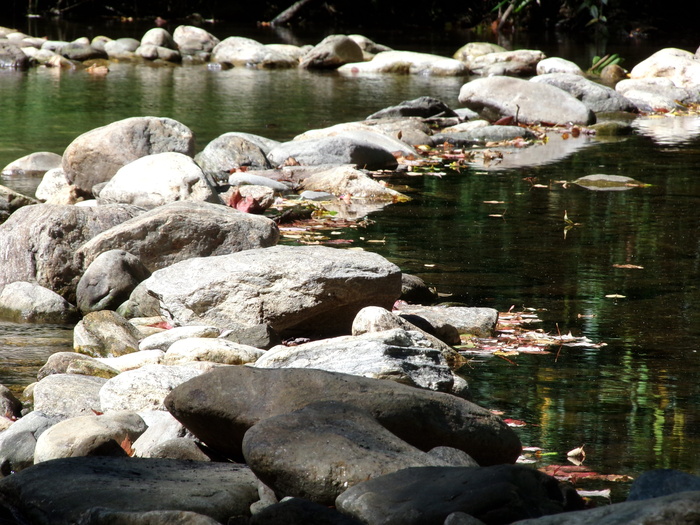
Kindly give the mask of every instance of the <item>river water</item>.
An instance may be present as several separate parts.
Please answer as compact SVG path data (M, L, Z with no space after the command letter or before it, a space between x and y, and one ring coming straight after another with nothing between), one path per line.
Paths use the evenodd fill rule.
M412 197L410 202L392 205L373 215L365 228L341 233L353 246L379 252L407 272L417 274L454 301L506 311L534 308L546 333L572 333L606 345L597 347L563 347L549 354L474 358L465 372L478 403L527 424L518 430L524 444L544 448L542 463L566 463L565 452L585 443L587 468L600 473L635 476L647 469L669 467L696 472L700 464L699 372L700 293L697 282L700 263L700 176L700 122L696 117L643 119L634 124L639 133L611 141L582 136L564 141L553 136L549 147L531 150L528 159L513 156L490 166L475 165L459 172L389 179ZM200 150L214 137L229 131L245 131L284 141L306 130L363 118L375 110L423 95L436 96L455 108L462 79L392 76L347 78L334 73L246 70L210 71L203 67L156 67L115 64L104 79L82 73L33 68L26 72L0 71L0 165L37 150L60 152L80 133L122 118L141 115L168 116L193 128ZM1 324L0 329L0 382L16 389L29 383L43 361L54 351L71 349L71 328ZM628 176L650 185L619 191L592 191L569 183L579 177L598 173ZM597 45L578 48L561 44L558 54L587 66ZM586 486L613 489L614 499L622 497L628 485L598 480ZM39 181L11 179L0 183L30 193ZM628 56L646 56L655 50L648 45L642 49L623 44ZM565 214L577 225L566 229Z

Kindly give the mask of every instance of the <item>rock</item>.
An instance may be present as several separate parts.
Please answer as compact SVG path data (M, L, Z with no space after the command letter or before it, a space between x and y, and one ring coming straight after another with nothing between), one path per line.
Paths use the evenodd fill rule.
M222 332L221 337L239 344L246 345L261 349L268 349L281 343L279 335L266 323L250 326L238 325L230 325L227 329Z
M20 47L10 42L0 40L0 69L14 69L23 70L29 68L29 59L22 51Z
M123 250L109 250L102 253L92 261L79 281L76 289L77 305L81 312L85 313L102 310L115 310L121 304L128 299L134 288L142 281L149 277L151 273L137 257Z
M224 133L206 145L203 151L197 155L197 161L202 170L217 180L226 181L233 170L243 167L253 169L267 169L271 166L266 156L267 152L257 143L237 133Z
M600 74L600 79L602 83L609 85L614 87L618 82L624 79L628 78L628 72L621 67L620 65L616 64L609 64L603 68Z
M145 350L127 354L118 357L96 358L95 359L121 372L137 369L147 365L151 365L162 364L165 352L161 350Z
M414 386L442 392L451 392L453 385L453 377L443 352L444 344L417 331L409 331L399 328L394 328L386 331L365 333L357 336L342 336L335 338L315 341L289 347L281 346L273 347L257 360L255 366L259 368L311 368L380 379L388 379ZM456 352L452 351L450 355L455 356Z
M367 37L363 35L356 34L352 34L347 36L356 42L360 47L363 52L364 60L368 60L378 53L386 51L391 51L391 48L382 44L377 43Z
M62 168L56 168L46 172L38 186L35 193L37 199L48 204L54 204L61 205L74 204L82 200L74 186L68 182L65 173Z
M631 523L645 524L645 525L688 522L690 516L697 516L700 511L700 491L689 491L641 501L631 501L607 505L583 511L573 512L520 521L517 525L627 525Z
M38 201L32 198L21 194L7 187L0 185L0 223L4 222L13 213L19 208L39 203Z
M628 494L627 501L632 501L647 500L681 492L690 491L700 491L700 477L687 473L673 469L656 469L643 473L634 480Z
M50 152L36 152L20 158L10 163L2 169L3 175L11 174L15 176L22 175L26 175L37 176L53 169L61 167L62 157L56 153Z
M68 365L66 372L68 374L77 374L108 379L114 377L120 373L120 371L110 366L95 359L88 360L76 360Z
M164 401L167 409L205 444L227 457L240 457L243 436L252 425L266 418L291 412L317 401L341 401L369 411L388 430L411 445L425 451L438 446L449 446L467 452L481 465L514 462L522 451L518 437L505 423L485 409L452 395L419 389L394 382L310 369L267 369L234 366L218 368L207 374L193 379L175 388Z
M401 154L405 156L410 155L416 155L417 151L398 138L398 131L403 130L403 127L393 130L388 131L377 122L372 120L367 120L363 122L349 122L339 124L325 128L308 130L294 138L295 141L333 137L344 137L361 142L368 142L383 148L394 156ZM405 128L410 128L415 123L415 119L406 118L402 121L406 124ZM423 128L429 131L430 128Z
M153 448L147 457L160 458L168 458L193 461L213 461L198 445L194 440L187 438L175 438L163 442Z
M93 47L89 44L75 42L71 42L61 47L60 54L71 61L81 62L89 60L107 58L108 56L105 52Z
M139 214L143 211L132 206L117 205L98 207L82 207L41 204L21 208L12 214L8 220L0 225L0 251L6 255L0 268L0 285L18 281L34 282L57 293L70 302L75 301L75 289L82 271L74 262L74 254L78 247L97 234Z
M435 302L438 298L437 294L426 284L424 280L417 276L410 274L402 273L402 287L400 299L409 303L414 304L429 305Z
M352 62L360 62L364 60L363 52L356 41L345 35L329 35L303 56L299 65L302 69L335 69L344 64Z
M677 87L696 92L700 89L700 61L691 52L675 48L665 48L656 52L633 68L629 74L630 79L636 79L667 78Z
M105 42L104 49L110 59L125 60L131 59L135 56L135 52L141 43L137 40L132 38L119 38L108 42Z
M436 306L430 307L416 305L402 305L398 311L399 316L413 315L423 317L435 328L437 337L452 344L460 344L450 336L444 338L439 335L442 331L448 334L455 332L449 327L457 328L457 334L470 334L479 337L491 337L494 333L498 319L498 311L493 308Z
M489 125L487 126L474 126L470 131L436 133L433 137L436 144L448 143L458 147L467 147L479 144L484 144L488 142L497 142L514 140L520 138L527 140L536 140L536 135L529 130L518 126L496 125Z
M135 457L153 457L151 454L158 446L170 440L187 438L186 439L192 440L192 435L186 430L182 424L178 421L168 412L161 410L149 410L138 413L149 427L132 443L131 447Z
M59 458L89 456L129 456L128 452L123 447L125 442L130 446L147 428L145 423L137 414L130 412L119 412L110 414L81 416L63 420L42 433L37 440L34 458L35 464Z
M0 385L0 414L13 419L20 417L22 408L22 404L8 388L3 385Z
M189 156L174 152L166 152L142 157L120 168L100 191L99 200L105 203L125 203L150 208L178 201L204 201L216 204L222 203L215 188L208 182L199 166Z
M103 412L118 411L130 411L137 412L145 410L164 410L163 401L173 388L199 375L203 372L193 367L184 366L147 365L137 369L123 372L119 375L107 381L102 387L99 393L100 403Z
M149 30L142 36L140 43L141 46L148 45L164 47L174 49L175 47L175 43L171 34L167 30L157 27Z
M427 452L428 454L438 459L447 465L451 466L474 467L479 467L479 464L470 456L466 452L450 447L436 447Z
M34 410L42 412L49 416L56 416L62 419L85 415L93 415L101 411L99 392L107 379L71 374L53 374L45 377L34 385Z
M94 358L75 352L57 352L50 355L44 365L39 370L37 374L37 380L42 380L43 378L53 374L65 374L71 364L75 361L92 361Z
M199 339L206 338L216 338L220 336L222 332L220 328L213 326L203 326L194 325L188 326L175 327L152 335L145 338L140 341L139 346L139 350L152 350L156 349L166 351L171 345L180 340L191 338L195 338Z
M290 158L302 165L314 166L319 165L333 165L350 164L369 169L390 169L397 166L397 162L392 153L383 147L379 146L363 137L356 138L345 135L315 139L295 140L283 143L269 151L268 158L273 165L277 166L285 164Z
M355 314L364 306L375 305L390 307L400 293L400 270L379 255L368 252L355 252L319 246L277 246L222 256L188 259L157 271L142 284L149 294L159 299L162 309L177 325L209 324L226 329L229 324L250 326L265 323L278 333L303 330L329 333L348 332Z
M455 112L441 100L427 96L423 96L412 100L404 101L397 105L386 108L374 113L367 117L368 120L373 119L404 117L419 117L423 118L446 117L451 117L456 116Z
M414 467L371 479L350 488L337 498L336 506L340 511L366 523L393 523L405 525L424 523L442 523L452 512L463 512L488 523L510 523L536 515L540 516L583 508L583 501L573 488L566 489L554 478L528 467L512 465L500 465L483 468L463 467Z
M302 182L302 188L306 190L330 193L339 197L344 196L371 201L388 201L392 202L409 200L406 196L379 183L364 172L346 165L332 168L328 170L313 174Z
M189 338L177 341L168 348L163 360L164 365L177 365L200 361L219 363L229 365L241 365L254 362L266 352L250 346L235 343L224 339L214 338Z
M249 185L268 187L278 194L284 194L289 193L293 190L288 183L278 181L268 177L248 172L234 172L229 176L228 181L230 185L238 188Z
M549 57L551 58L546 58L538 62L536 66L536 75L543 75L555 73L559 73L572 74L584 77L584 73L578 65L568 60L558 57Z
M137 329L121 316L115 312L108 310L87 313L74 329L74 350L93 357L116 357L138 351L140 334Z
M499 76L533 76L536 72L536 68L538 63L546 58L544 54L538 50L530 50L523 49L514 51L507 51L491 53L474 57L465 63L470 73L484 77Z
M219 525L220 522L209 517L195 512L172 510L162 510L142 512L137 511L133 512L122 511L97 507L89 510L86 514L83 515L81 523L120 525Z
M254 513L250 521L250 525L277 525L283 523L287 525L307 525L312 523L316 525L362 525L359 521L340 513L332 507L315 503L303 498L286 498L285 500L275 504L267 506L258 512Z
M470 42L461 47L454 54L452 57L463 62L468 63L476 57L492 53L506 52L507 50L503 46L488 42Z
M221 197L224 202L235 209L248 213L262 214L267 209L275 203L275 193L273 189L267 186L249 185L243 185L241 186L231 186Z
M24 522L40 525L67 525L71 523L99 523L92 518L103 513L146 513L150 511L187 511L205 515L220 523L226 523L231 516L249 516L249 506L258 499L256 481L249 469L241 465L159 459L100 457L68 458L42 463L0 481L1 504L6 510L13 509Z
M174 31L172 36L173 40L177 47L183 55L194 55L202 52L207 53L211 53L215 46L220 43L219 39L207 31L199 27L188 25L180 25Z
M385 51L377 54L370 61L349 63L338 68L339 72L345 74L374 74L379 73L412 74L443 76L463 76L468 74L468 70L464 64L458 60L431 54L406 51Z
M91 130L77 137L66 149L63 155L63 167L67 178L79 191L90 194L94 185L109 181L121 167L139 158L157 153L176 152L192 157L194 153L194 133L182 124L169 118L147 117L131 117Z
M494 121L510 116L517 117L520 122L528 124L542 123L587 125L595 122L595 116L583 103L561 89L544 84L508 77L488 77L474 80L462 86L459 96L459 101L488 120Z
M75 257L86 269L100 253L115 249L119 249L134 254L151 272L189 258L229 254L244 250L274 246L279 239L279 229L271 219L245 214L225 206L202 202L187 202L173 203L153 209L98 235L80 247Z
M670 110L679 109L686 105L700 102L700 95L695 91L674 85L671 79L660 77L658 78L632 79L622 80L616 84L616 91L632 102L640 111L649 112L660 110Z
M272 47L266 46L254 40L242 37L228 37L215 46L212 52L211 61L219 63L229 65L236 67L246 67L258 69L281 69L296 68L298 65L298 60L279 50Z
M368 479L409 467L442 465L440 460L406 443L380 425L367 411L341 402L328 401L310 404L300 410L264 419L251 427L246 433L243 440L243 452L246 462L261 481L273 489L279 498L287 496L302 497L318 503L333 505L335 498L350 487Z
M7 321L15 322L61 324L75 323L79 315L75 307L58 294L37 284L23 281L16 281L0 287L0 318Z
M34 410L14 423L6 430L0 434L0 474L4 477L34 465L34 454L37 438L46 430L58 422L60 418L49 416L40 411Z
M559 88L569 93L576 98L584 103L589 109L595 113L614 112L620 111L625 112L636 112L637 108L632 102L613 89L591 81L577 74L565 73L550 73L531 78L531 82L542 82Z

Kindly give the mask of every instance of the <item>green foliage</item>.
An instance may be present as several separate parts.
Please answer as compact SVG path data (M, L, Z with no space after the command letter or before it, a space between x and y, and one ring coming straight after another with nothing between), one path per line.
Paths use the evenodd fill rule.
M588 69L588 73L591 75L599 76L604 68L609 65L620 64L622 63L624 59L620 57L617 53L613 54L608 54L602 57L594 56L591 67Z

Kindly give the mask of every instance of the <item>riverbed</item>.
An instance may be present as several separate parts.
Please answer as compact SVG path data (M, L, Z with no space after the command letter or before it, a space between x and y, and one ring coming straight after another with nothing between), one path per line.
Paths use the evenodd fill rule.
M565 452L585 443L586 466L597 473L635 476L647 469L669 467L696 473L700 464L696 452L700 435L698 333L700 329L700 294L697 283L700 260L700 177L700 120L696 117L663 117L637 120L635 134L621 138L569 137L556 155L534 149L534 157L518 163L516 156L485 166L478 163L459 171L393 176L387 180L412 197L410 202L393 204L371 215L363 228L341 231L336 237L350 240L348 246L375 251L399 265L404 272L418 274L451 302L533 313L541 322L533 326L549 333L568 333L589 338L595 346L553 348L542 355L474 356L464 371L477 402L525 425L518 429L524 444L543 448L541 463L567 464ZM60 153L78 134L125 117L144 115L171 117L195 130L198 151L221 133L238 130L285 141L306 130L361 119L378 109L427 94L458 108L457 95L465 79L398 76L345 77L333 72L228 70L212 71L203 66L141 66L114 64L108 76L95 78L83 72L37 68L24 72L0 71L0 98L3 102L0 131L0 165L40 149ZM29 383L48 354L71 347L72 332L65 327L0 324L0 383L17 389ZM594 191L572 184L575 179L590 174L624 175L649 185L618 191ZM576 48L567 44L556 53L586 67L595 46ZM0 183L30 194L39 181L28 179L0 179ZM641 50L627 42L619 45L630 57L650 54L656 49L649 45ZM627 486L600 480L589 484L594 488L612 488L619 498ZM445 39L427 46L429 51L446 50ZM554 57L555 41L542 46Z

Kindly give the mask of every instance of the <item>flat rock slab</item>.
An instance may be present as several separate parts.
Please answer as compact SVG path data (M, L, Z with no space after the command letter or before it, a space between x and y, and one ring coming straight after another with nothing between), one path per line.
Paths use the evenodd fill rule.
M448 446L462 450L470 455L481 465L515 462L521 451L521 444L516 434L500 419L481 407L453 395L420 389L391 381L367 378L313 369L261 369L244 366L230 366L217 369L176 386L164 401L166 408L194 434L214 450L232 457L240 457L243 437L248 429L263 419L297 410L317 401L341 401L367 410L388 430L415 447L427 451L438 446Z
M249 469L243 465L161 459L95 457L61 459L45 462L0 480L0 505L13 511L27 522L36 525L57 525L81 523L81 518L96 508L110 509L125 512L145 512L163 510L177 510L195 512L225 523L233 516L249 516L249 506L258 500L257 481Z

